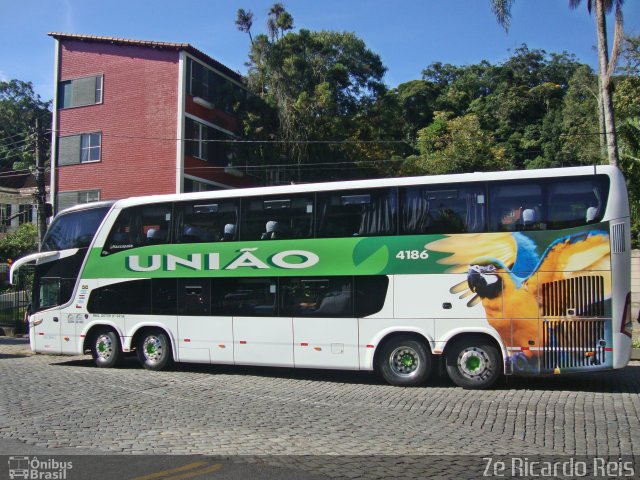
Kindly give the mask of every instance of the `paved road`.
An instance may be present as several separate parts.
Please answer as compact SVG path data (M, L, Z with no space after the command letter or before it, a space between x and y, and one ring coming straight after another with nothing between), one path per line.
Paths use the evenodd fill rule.
M285 468L282 478L296 478L295 472L332 477L404 478L423 475L427 463L430 475L443 474L442 478L470 478L464 459L477 464L483 456L499 457L533 455L585 455L612 456L640 454L640 363L633 362L623 371L557 378L509 379L490 392L464 391L445 379L435 379L428 388L406 389L388 386L371 374L307 370L182 365L169 372L145 372L133 359L118 369L96 369L88 357L29 356L27 341L0 337L0 453L25 455L30 453L185 454L220 456L228 474L234 470L229 465L258 465L262 468Z

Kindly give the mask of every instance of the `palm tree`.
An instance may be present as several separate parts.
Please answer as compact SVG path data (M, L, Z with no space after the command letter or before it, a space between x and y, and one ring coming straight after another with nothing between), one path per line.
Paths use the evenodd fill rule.
M600 88L600 123L606 145L609 164L618 166L618 154L611 79L619 55L621 51L623 36L623 25L622 6L625 0L586 0L589 15L595 8L598 39L598 49ZM511 14L511 8L514 0L490 0L493 11L500 25L508 30ZM610 58L608 48L606 22L606 14L611 12L615 5L615 25L613 45ZM583 0L569 0L570 8L575 9L581 4Z
M253 23L253 13L249 10L245 11L244 9L240 8L237 12L237 17L235 23L238 29L242 32L248 33L252 45L254 44L253 39L250 31Z

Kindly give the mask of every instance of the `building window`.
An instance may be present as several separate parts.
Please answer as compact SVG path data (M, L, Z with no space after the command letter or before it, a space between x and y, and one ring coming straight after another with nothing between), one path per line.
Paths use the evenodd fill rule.
M59 82L59 97L58 101L59 107L63 109L68 108L91 105L102 103L103 99L103 75L95 75L86 77L63 81Z
M242 87L212 70L207 68L198 62L188 59L188 71L189 75L188 90L188 94L194 97L199 97L212 104L214 108L224 111L228 113L233 113L237 103L246 98L246 90Z
M89 134L81 134L81 150L80 163L83 163L95 161L100 161L101 139L101 133L91 133Z
M209 191L220 190L222 187L186 178L184 180L184 193L195 192Z
M95 133L83 133L83 134L59 137L58 142L58 165L61 166L101 161L101 132Z
M61 211L67 208L80 204L92 202L100 200L100 190L86 190L84 191L80 191L60 192L57 196L57 211Z
M196 121L190 118L186 118L185 123L185 153L195 158L201 159L219 166L230 166L238 156L237 146L229 141L234 138L219 130Z

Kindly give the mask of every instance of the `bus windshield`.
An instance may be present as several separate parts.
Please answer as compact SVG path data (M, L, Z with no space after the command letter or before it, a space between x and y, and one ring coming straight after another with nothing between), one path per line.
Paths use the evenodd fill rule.
M52 223L45 236L42 247L42 252L79 248L85 248L89 246L100 224L110 207L109 205L104 207L94 208L70 212L58 216Z

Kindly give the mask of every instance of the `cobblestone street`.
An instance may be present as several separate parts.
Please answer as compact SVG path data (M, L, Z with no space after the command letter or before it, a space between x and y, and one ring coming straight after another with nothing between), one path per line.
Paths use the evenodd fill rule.
M167 372L144 371L132 358L119 369L96 369L89 357L61 357L30 354L26 340L0 338L0 437L53 452L58 448L88 449L91 453L245 455L268 455L277 462L277 455L535 455L640 455L640 364L634 361L623 371L557 378L510 378L491 391L468 391L455 387L447 378L434 379L429 387L408 389L388 386L371 374L309 370L182 365ZM304 469L331 476L336 474L331 464L310 457Z

